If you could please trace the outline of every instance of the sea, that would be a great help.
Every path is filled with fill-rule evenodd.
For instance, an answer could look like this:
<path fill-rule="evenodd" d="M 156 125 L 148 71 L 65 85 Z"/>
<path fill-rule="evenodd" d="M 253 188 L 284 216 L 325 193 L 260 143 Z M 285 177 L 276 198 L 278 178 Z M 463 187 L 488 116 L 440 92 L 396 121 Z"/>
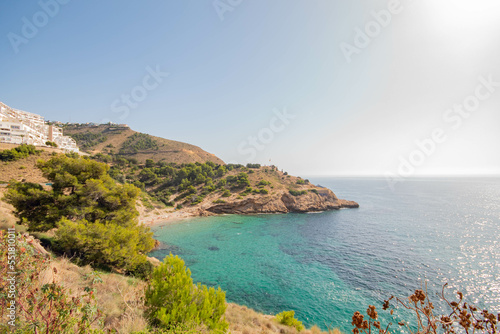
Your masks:
<path fill-rule="evenodd" d="M 352 331 L 351 318 L 355 311 L 366 312 L 368 305 L 376 305 L 383 324 L 413 317 L 400 307 L 392 316 L 381 310 L 382 303 L 392 295 L 405 299 L 417 289 L 424 289 L 436 306 L 435 314 L 445 311 L 441 293 L 450 300 L 456 299 L 456 291 L 461 291 L 469 302 L 492 311 L 500 312 L 500 178 L 408 178 L 390 187 L 384 178 L 311 178 L 310 182 L 332 189 L 338 197 L 359 202 L 360 208 L 301 214 L 297 213 L 266 215 L 225 215 L 190 219 L 153 227 L 155 238 L 162 242 L 162 247 L 150 254 L 161 260 L 171 253 L 184 259 L 192 274 L 194 281 L 211 286 L 219 286 L 226 291 L 226 300 L 269 314 L 276 314 L 285 310 L 295 310 L 295 316 L 307 326 L 318 325 L 321 329 L 338 328 L 347 333 Z"/>

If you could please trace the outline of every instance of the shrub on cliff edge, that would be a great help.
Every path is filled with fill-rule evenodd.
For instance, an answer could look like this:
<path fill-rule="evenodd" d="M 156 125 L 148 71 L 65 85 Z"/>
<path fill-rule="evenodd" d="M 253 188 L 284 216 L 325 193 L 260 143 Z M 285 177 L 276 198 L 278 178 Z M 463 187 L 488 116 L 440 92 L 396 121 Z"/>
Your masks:
<path fill-rule="evenodd" d="M 225 294 L 220 288 L 216 290 L 200 284 L 194 285 L 191 276 L 190 270 L 185 267 L 184 261 L 177 256 L 170 255 L 166 257 L 161 265 L 156 268 L 152 274 L 151 281 L 145 292 L 145 297 L 146 315 L 151 325 L 157 327 L 167 329 L 171 329 L 180 324 L 206 325 L 210 330 L 226 331 L 228 327 L 224 314 L 226 309 Z"/>

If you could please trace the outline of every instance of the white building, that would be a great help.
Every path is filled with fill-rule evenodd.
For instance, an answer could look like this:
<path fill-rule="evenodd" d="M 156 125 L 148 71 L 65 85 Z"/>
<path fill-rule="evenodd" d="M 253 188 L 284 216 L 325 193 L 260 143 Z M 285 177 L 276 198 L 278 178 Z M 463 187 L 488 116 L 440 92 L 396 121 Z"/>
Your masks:
<path fill-rule="evenodd" d="M 46 146 L 47 141 L 53 142 L 57 144 L 59 148 L 72 152 L 78 152 L 79 150 L 75 141 L 71 138 L 63 135 L 62 129 L 57 126 L 47 124 L 42 116 L 11 108 L 0 101 L 0 143 L 25 144 L 29 144 L 37 146 Z"/>

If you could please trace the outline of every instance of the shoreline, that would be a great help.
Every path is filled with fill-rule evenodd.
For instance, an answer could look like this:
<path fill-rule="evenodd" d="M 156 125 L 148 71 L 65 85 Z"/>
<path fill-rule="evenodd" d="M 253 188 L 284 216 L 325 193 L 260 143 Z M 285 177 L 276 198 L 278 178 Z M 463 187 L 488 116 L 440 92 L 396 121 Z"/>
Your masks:
<path fill-rule="evenodd" d="M 220 202 L 214 200 L 215 197 L 211 196 L 207 198 L 201 203 L 197 205 L 184 207 L 177 209 L 173 207 L 157 207 L 145 206 L 140 201 L 136 207 L 139 212 L 139 218 L 140 224 L 147 226 L 163 225 L 189 218 L 215 216 L 231 214 L 242 215 L 274 214 L 297 213 L 318 213 L 326 211 L 337 210 L 345 208 L 359 208 L 359 204 L 356 202 L 337 198 L 335 194 L 327 188 L 321 188 L 321 191 L 314 188 L 315 192 L 309 192 L 304 190 L 302 194 L 293 194 L 282 190 L 271 196 L 251 195 L 245 198 L 233 198 L 224 200 Z"/>
<path fill-rule="evenodd" d="M 150 213 L 145 214 L 141 213 L 139 217 L 140 224 L 150 227 L 160 225 L 164 225 L 171 224 L 191 218 L 201 217 L 203 216 L 195 213 L 196 212 L 184 211 L 163 211 L 165 210 L 157 211 L 155 210 L 152 214 Z"/>

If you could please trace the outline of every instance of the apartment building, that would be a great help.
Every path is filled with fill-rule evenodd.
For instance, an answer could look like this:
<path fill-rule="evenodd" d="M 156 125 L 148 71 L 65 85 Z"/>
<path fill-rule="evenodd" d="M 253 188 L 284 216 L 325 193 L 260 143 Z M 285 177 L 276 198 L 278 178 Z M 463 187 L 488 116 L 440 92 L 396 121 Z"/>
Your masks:
<path fill-rule="evenodd" d="M 46 146 L 47 141 L 53 142 L 57 144 L 59 148 L 72 152 L 78 152 L 79 150 L 75 141 L 70 137 L 63 135 L 62 128 L 55 125 L 51 125 L 47 124 L 42 116 L 12 108 L 0 102 L 0 143 L 25 144 L 29 144 L 37 146 Z"/>

